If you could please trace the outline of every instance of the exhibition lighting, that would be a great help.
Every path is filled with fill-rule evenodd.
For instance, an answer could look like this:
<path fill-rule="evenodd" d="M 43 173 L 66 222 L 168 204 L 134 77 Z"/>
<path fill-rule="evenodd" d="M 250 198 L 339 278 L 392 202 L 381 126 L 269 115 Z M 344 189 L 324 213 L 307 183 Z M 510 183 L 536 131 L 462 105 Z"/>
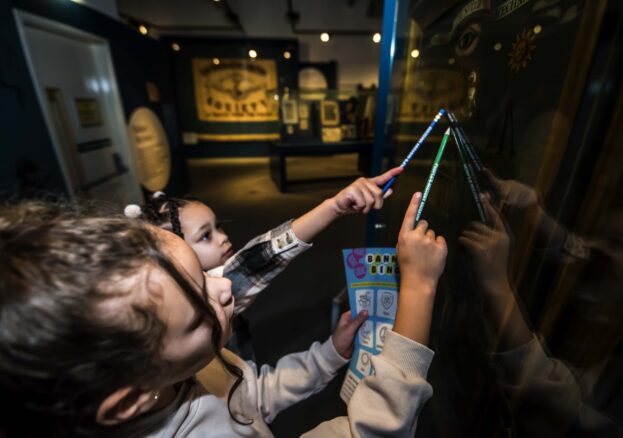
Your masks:
<path fill-rule="evenodd" d="M 291 57 L 291 53 L 289 51 L 285 51 L 283 54 L 283 57 L 286 59 L 290 59 Z"/>
<path fill-rule="evenodd" d="M 180 46 L 176 43 L 172 43 L 172 45 L 171 46 L 173 50 L 177 52 L 178 51 L 180 50 Z"/>
<path fill-rule="evenodd" d="M 372 39 L 374 43 L 379 43 L 381 40 L 381 34 L 377 32 L 377 33 L 374 34 Z"/>
<path fill-rule="evenodd" d="M 415 49 L 413 50 L 412 50 L 410 54 L 412 58 L 418 58 L 420 53 L 419 54 L 419 50 Z"/>
<path fill-rule="evenodd" d="M 142 35 L 146 35 L 148 32 L 148 28 L 144 25 L 140 25 L 138 29 L 139 31 Z"/>
<path fill-rule="evenodd" d="M 251 49 L 252 50 L 249 50 L 248 54 L 250 58 L 255 59 L 257 56 L 257 52 L 255 50 Z"/>
<path fill-rule="evenodd" d="M 540 25 L 536 25 L 535 27 L 534 25 L 533 32 L 535 35 L 540 33 L 542 30 L 542 26 Z"/>
<path fill-rule="evenodd" d="M 321 42 L 328 42 L 330 39 L 330 37 L 328 33 L 325 32 L 320 35 Z"/>
<path fill-rule="evenodd" d="M 213 58 L 213 64 L 215 65 L 219 65 L 220 63 L 220 62 L 219 58 Z"/>

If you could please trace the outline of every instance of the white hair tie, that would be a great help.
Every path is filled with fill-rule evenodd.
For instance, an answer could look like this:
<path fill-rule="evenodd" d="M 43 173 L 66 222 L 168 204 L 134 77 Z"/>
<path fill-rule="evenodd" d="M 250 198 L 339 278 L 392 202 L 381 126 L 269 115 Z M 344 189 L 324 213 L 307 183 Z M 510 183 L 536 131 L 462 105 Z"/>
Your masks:
<path fill-rule="evenodd" d="M 133 204 L 128 204 L 124 209 L 124 214 L 127 218 L 134 219 L 140 217 L 142 213 L 141 208 L 139 205 Z"/>
<path fill-rule="evenodd" d="M 157 191 L 153 193 L 152 198 L 154 199 L 158 199 L 158 198 L 166 196 L 167 195 L 163 192 L 161 191 Z"/>

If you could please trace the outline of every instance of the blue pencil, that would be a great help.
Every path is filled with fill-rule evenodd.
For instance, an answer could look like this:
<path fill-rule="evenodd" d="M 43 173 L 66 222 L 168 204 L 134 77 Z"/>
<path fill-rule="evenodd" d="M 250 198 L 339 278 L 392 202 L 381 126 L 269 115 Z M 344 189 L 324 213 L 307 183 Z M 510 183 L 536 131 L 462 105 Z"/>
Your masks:
<path fill-rule="evenodd" d="M 446 111 L 444 109 L 440 109 L 439 111 L 423 134 L 400 165 L 400 167 L 405 168 L 408 164 L 414 155 L 432 131 L 440 119 L 442 118 Z M 396 177 L 392 177 L 384 186 L 382 189 L 382 194 L 386 193 L 389 188 L 395 183 Z"/>

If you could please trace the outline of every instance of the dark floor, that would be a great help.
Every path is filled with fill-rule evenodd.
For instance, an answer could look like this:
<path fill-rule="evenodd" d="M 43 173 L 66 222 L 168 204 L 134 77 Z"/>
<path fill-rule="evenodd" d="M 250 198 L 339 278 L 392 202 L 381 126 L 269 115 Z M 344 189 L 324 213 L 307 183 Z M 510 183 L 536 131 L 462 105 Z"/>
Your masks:
<path fill-rule="evenodd" d="M 282 355 L 307 349 L 314 341 L 325 341 L 330 334 L 331 299 L 345 286 L 341 255 L 341 248 L 364 246 L 366 218 L 361 215 L 342 217 L 314 240 L 314 246 L 290 265 L 256 301 L 246 313 L 249 320 L 253 343 L 258 363 L 274 364 Z M 192 194 L 204 200 L 215 212 L 236 247 L 240 247 L 251 238 L 289 219 L 299 216 L 346 186 L 353 178 L 338 180 L 305 182 L 289 185 L 290 193 L 282 194 L 270 178 L 268 158 L 231 158 L 225 159 L 196 159 L 188 161 Z M 283 412 L 271 425 L 277 437 L 296 437 L 323 421 L 346 413 L 345 406 L 338 395 L 343 375 L 340 375 L 321 393 Z M 289 158 L 288 169 L 290 178 L 299 179 L 355 175 L 357 166 L 356 154 L 344 156 Z"/>

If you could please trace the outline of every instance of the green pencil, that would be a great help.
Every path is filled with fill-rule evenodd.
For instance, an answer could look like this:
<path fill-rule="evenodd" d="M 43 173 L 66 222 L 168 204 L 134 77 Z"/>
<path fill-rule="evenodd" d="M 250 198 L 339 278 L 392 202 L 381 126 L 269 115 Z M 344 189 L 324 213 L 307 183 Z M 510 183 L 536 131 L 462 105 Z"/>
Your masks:
<path fill-rule="evenodd" d="M 422 199 L 416 214 L 416 220 L 419 220 L 421 216 L 427 199 L 435 179 L 436 175 L 444 150 L 450 134 L 450 127 L 445 132 L 442 139 L 432 166 L 425 189 L 422 196 Z"/>

